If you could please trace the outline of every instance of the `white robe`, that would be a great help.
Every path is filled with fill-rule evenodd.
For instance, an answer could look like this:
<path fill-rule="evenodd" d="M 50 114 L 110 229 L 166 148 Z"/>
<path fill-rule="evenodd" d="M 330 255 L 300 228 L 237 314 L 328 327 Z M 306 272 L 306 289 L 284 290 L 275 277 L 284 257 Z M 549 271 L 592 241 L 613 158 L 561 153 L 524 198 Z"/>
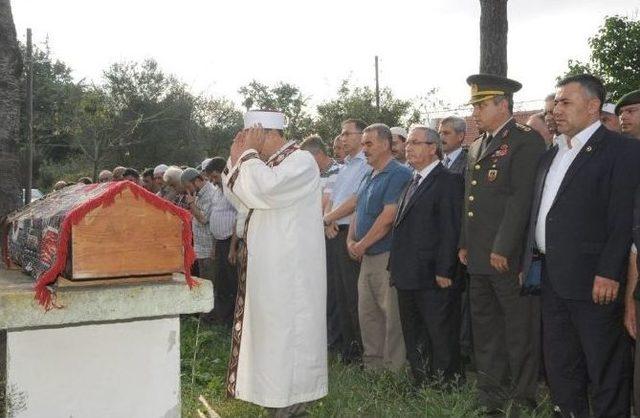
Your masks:
<path fill-rule="evenodd" d="M 297 149 L 272 169 L 256 158 L 237 164 L 222 178 L 227 186 L 235 171 L 239 171 L 232 187 L 226 187 L 241 203 L 253 210 L 248 226 L 247 235 L 248 258 L 245 306 L 237 371 L 235 394 L 237 398 L 266 407 L 279 408 L 324 397 L 328 389 L 326 326 L 326 261 L 321 208 L 321 196 L 319 172 L 317 165 L 310 153 Z M 248 150 L 243 156 L 255 150 Z"/>

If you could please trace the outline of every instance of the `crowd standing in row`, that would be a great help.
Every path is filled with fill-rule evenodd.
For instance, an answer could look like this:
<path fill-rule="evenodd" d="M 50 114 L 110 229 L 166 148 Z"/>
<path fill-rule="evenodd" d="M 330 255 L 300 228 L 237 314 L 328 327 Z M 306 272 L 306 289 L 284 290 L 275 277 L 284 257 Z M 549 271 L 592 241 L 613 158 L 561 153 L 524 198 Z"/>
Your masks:
<path fill-rule="evenodd" d="M 361 364 L 365 370 L 401 370 L 408 364 L 416 386 L 439 378 L 444 385 L 464 381 L 466 362 L 477 370 L 479 404 L 490 414 L 499 412 L 510 399 L 526 409 L 536 407 L 540 375 L 545 377 L 558 416 L 629 416 L 632 368 L 628 334 L 635 339 L 638 332 L 637 250 L 632 245 L 632 232 L 640 238 L 640 90 L 627 94 L 615 105 L 606 103 L 603 82 L 590 75 L 571 76 L 557 83 L 556 92 L 546 98 L 544 111 L 530 117 L 526 126 L 513 119 L 513 96 L 522 85 L 504 77 L 477 75 L 466 80 L 472 89 L 473 118 L 482 135 L 464 149 L 467 126 L 463 118 L 452 116 L 441 119 L 437 130 L 418 124 L 406 129 L 348 119 L 329 147 L 315 134 L 297 145 L 284 141 L 282 124 L 258 117 L 259 129 L 245 117 L 245 128 L 236 138 L 229 161 L 219 157 L 204 160 L 198 169 L 161 165 L 143 172 L 141 181 L 137 171 L 121 167 L 99 173 L 99 182 L 129 179 L 192 213 L 195 249 L 200 276 L 214 281 L 215 311 L 205 318 L 234 326 L 234 343 L 229 376 L 230 394 L 288 414 L 299 413 L 305 403 L 326 395 L 326 380 L 316 375 L 324 366 L 309 359 L 315 351 L 307 348 L 308 362 L 300 361 L 291 373 L 315 378 L 304 381 L 282 381 L 281 374 L 300 352 L 286 347 L 306 344 L 296 337 L 298 328 L 265 332 L 271 321 L 287 322 L 289 318 L 249 316 L 264 329 L 251 328 L 251 349 L 252 372 L 238 370 L 239 328 L 248 329 L 244 302 L 253 294 L 245 289 L 247 225 L 262 232 L 262 248 L 255 238 L 248 257 L 269 253 L 273 259 L 274 236 L 296 222 L 295 212 L 274 216 L 296 205 L 280 202 L 304 201 L 313 183 L 305 158 L 297 157 L 298 148 L 313 155 L 321 192 L 320 204 L 326 242 L 318 254 L 326 253 L 326 330 L 303 336 L 305 343 L 323 341 L 347 364 Z M 284 187 L 275 175 L 279 163 L 288 158 L 300 165 Z M 640 361 L 635 361 L 635 411 L 640 411 Z M 308 300 L 294 291 L 294 295 L 312 308 L 314 297 L 324 299 L 322 288 Z M 264 315 L 266 300 L 253 303 L 253 315 Z M 291 316 L 307 315 L 304 307 L 283 311 Z M 248 277 L 268 274 L 252 269 L 250 259 Z M 278 145 L 268 152 L 261 149 L 271 141 Z M 295 261 L 296 247 L 286 253 Z M 301 227 L 313 235 L 316 227 Z M 240 383 L 249 376 L 253 384 Z"/>

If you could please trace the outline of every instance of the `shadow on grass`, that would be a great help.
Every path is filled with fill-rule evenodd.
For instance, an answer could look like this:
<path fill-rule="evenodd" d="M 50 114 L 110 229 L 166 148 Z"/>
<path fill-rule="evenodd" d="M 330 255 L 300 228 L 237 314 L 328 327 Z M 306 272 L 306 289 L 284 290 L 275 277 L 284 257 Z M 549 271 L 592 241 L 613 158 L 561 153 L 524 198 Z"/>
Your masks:
<path fill-rule="evenodd" d="M 317 417 L 483 417 L 485 412 L 477 406 L 475 380 L 471 376 L 466 383 L 445 388 L 437 382 L 419 390 L 414 389 L 406 373 L 396 374 L 389 372 L 365 372 L 356 366 L 347 366 L 330 357 L 329 384 L 329 395 L 314 403 L 308 410 L 310 416 Z M 269 415 L 265 409 L 248 403 L 227 398 L 225 394 L 225 381 L 230 345 L 230 332 L 221 327 L 200 325 L 197 348 L 196 341 L 198 318 L 189 316 L 181 319 L 181 343 L 182 417 L 197 417 L 198 396 L 203 395 L 221 417 L 265 417 Z M 507 416 L 520 417 L 544 418 L 553 416 L 547 400 L 534 412 L 522 413 L 510 405 L 505 411 Z M 193 362 L 196 347 L 197 353 Z"/>

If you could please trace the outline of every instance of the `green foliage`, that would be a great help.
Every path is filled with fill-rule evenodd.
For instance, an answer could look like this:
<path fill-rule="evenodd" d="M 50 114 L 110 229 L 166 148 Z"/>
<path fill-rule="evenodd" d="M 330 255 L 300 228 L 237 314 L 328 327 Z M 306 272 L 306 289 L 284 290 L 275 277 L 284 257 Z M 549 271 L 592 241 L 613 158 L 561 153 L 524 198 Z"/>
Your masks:
<path fill-rule="evenodd" d="M 351 86 L 348 80 L 344 80 L 337 93 L 337 97 L 317 106 L 317 116 L 313 131 L 317 133 L 328 143 L 332 142 L 335 136 L 339 133 L 341 128 L 340 123 L 349 118 L 358 118 L 368 124 L 376 122 L 381 122 L 391 126 L 402 124 L 403 118 L 405 118 L 411 106 L 410 102 L 396 98 L 390 89 L 384 87 L 380 92 L 380 111 L 376 108 L 375 91 L 369 87 Z"/>
<path fill-rule="evenodd" d="M 431 385 L 416 391 L 405 374 L 363 372 L 358 366 L 346 366 L 331 357 L 329 372 L 329 395 L 312 404 L 308 411 L 311 417 L 483 417 L 485 410 L 478 408 L 475 398 L 476 389 L 474 376 L 469 376 L 468 381 L 448 386 L 436 381 Z M 269 417 L 268 410 L 252 404 L 227 398 L 225 394 L 225 382 L 230 346 L 230 333 L 221 327 L 198 325 L 198 317 L 190 316 L 181 319 L 181 358 L 182 416 L 187 417 L 197 416 L 196 410 L 201 407 L 196 399 L 202 394 L 221 417 Z M 546 418 L 552 416 L 551 405 L 545 396 L 539 408 L 529 413 L 521 413 L 511 405 L 505 411 L 507 416 Z"/>
<path fill-rule="evenodd" d="M 601 77 L 605 83 L 609 96 L 610 101 L 616 101 L 627 92 L 640 88 L 640 19 L 620 16 L 610 16 L 605 18 L 604 22 L 595 35 L 588 40 L 591 51 L 591 55 L 588 63 L 575 60 L 569 60 L 568 65 L 569 69 L 565 75 L 572 75 L 587 72 Z"/>

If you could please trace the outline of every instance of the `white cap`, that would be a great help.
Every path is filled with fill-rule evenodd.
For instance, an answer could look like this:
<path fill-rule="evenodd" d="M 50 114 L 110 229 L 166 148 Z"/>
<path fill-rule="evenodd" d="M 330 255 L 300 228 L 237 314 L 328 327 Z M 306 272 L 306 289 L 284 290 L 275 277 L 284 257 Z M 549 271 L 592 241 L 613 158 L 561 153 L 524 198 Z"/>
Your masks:
<path fill-rule="evenodd" d="M 391 130 L 392 135 L 398 135 L 404 138 L 405 139 L 407 139 L 408 135 L 406 129 L 405 129 L 401 127 L 393 127 L 389 129 Z"/>
<path fill-rule="evenodd" d="M 248 111 L 244 116 L 244 129 L 251 128 L 260 123 L 264 129 L 272 129 L 283 130 L 285 125 L 285 117 L 283 113 L 274 111 Z"/>
<path fill-rule="evenodd" d="M 602 107 L 602 112 L 604 112 L 616 115 L 615 108 L 615 104 L 609 103 L 604 103 Z"/>
<path fill-rule="evenodd" d="M 153 172 L 154 176 L 158 174 L 163 174 L 167 171 L 168 167 L 168 166 L 164 164 L 161 164 L 155 167 Z"/>
<path fill-rule="evenodd" d="M 205 171 L 204 170 L 210 161 L 212 161 L 212 158 L 207 158 L 203 160 L 201 164 L 201 171 Z"/>

